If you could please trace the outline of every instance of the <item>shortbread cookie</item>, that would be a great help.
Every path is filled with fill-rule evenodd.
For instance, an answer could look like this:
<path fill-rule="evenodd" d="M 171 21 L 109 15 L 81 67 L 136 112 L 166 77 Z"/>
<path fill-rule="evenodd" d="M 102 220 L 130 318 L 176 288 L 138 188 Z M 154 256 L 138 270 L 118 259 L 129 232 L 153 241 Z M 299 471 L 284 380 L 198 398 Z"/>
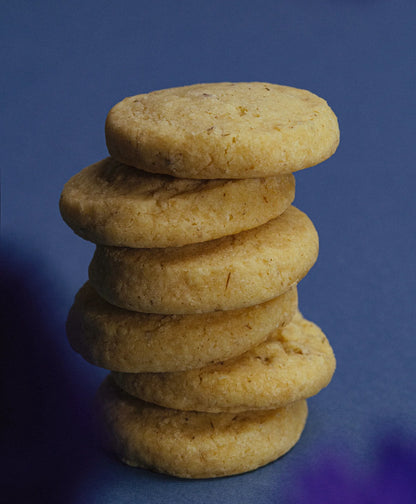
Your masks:
<path fill-rule="evenodd" d="M 249 410 L 278 408 L 292 402 L 310 397 L 316 394 L 330 382 L 335 369 L 335 358 L 329 342 L 319 327 L 297 314 L 286 327 L 274 331 L 268 340 L 251 349 L 241 356 L 231 360 L 210 365 L 204 368 L 172 373 L 112 373 L 116 383 L 128 393 L 146 401 L 150 401 L 162 406 L 176 409 L 212 412 L 237 412 Z"/>
<path fill-rule="evenodd" d="M 291 449 L 298 440 L 304 427 L 307 415 L 307 406 L 304 400 L 293 403 L 281 409 L 257 412 L 231 413 L 212 413 L 182 412 L 153 405 L 132 397 L 119 390 L 110 380 L 106 378 L 99 391 L 97 404 L 98 413 L 103 425 L 103 438 L 105 446 L 114 453 L 126 464 L 149 469 L 183 478 L 206 478 L 219 477 L 251 471 L 278 458 Z"/>
<path fill-rule="evenodd" d="M 182 315 L 166 315 L 150 314 L 128 311 L 115 307 L 99 297 L 88 282 L 78 293 L 68 316 L 67 325 L 67 335 L 72 348 L 83 356 L 87 361 L 98 366 L 117 371 L 130 372 L 162 372 L 184 370 L 203 366 L 240 355 L 253 346 L 265 340 L 274 329 L 287 323 L 291 320 L 297 308 L 297 291 L 294 287 L 282 295 L 265 303 L 235 311 L 219 311 L 202 314 Z"/>
<path fill-rule="evenodd" d="M 236 180 L 204 180 L 180 179 L 165 175 L 151 174 L 119 163 L 110 157 L 84 169 L 68 181 L 63 190 L 60 201 L 61 215 L 68 225 L 80 236 L 95 243 L 113 246 L 123 246 L 136 248 L 177 246 L 209 240 L 236 233 L 259 226 L 283 213 L 293 200 L 295 192 L 295 180 L 292 174 L 273 177 Z"/>
<path fill-rule="evenodd" d="M 138 249 L 98 246 L 89 268 L 90 281 L 99 294 L 110 303 L 123 308 L 147 313 L 180 314 L 208 312 L 218 310 L 233 310 L 262 303 L 280 295 L 300 281 L 314 264 L 318 254 L 318 236 L 312 222 L 303 212 L 291 206 L 280 216 L 259 227 L 234 235 L 202 243 L 173 248 L 157 249 Z"/>
<path fill-rule="evenodd" d="M 292 172 L 318 164 L 332 155 L 339 144 L 339 129 L 336 116 L 325 101 L 308 91 L 274 84 L 256 82 L 226 83 L 200 84 L 157 91 L 126 98 L 111 109 L 106 120 L 106 139 L 109 152 L 118 161 L 152 172 L 169 174 L 178 177 L 204 179 L 262 177 Z"/>

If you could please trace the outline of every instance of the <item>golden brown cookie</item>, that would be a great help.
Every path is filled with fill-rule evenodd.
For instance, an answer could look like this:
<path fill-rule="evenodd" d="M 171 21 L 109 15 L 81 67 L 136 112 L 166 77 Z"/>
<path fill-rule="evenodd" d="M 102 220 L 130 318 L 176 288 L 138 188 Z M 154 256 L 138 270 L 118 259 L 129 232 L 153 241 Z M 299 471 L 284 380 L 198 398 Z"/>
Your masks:
<path fill-rule="evenodd" d="M 211 179 L 220 178 L 255 178 L 292 172 L 318 164 L 333 154 L 339 144 L 339 130 L 336 116 L 326 102 L 309 91 L 273 84 L 258 82 L 246 82 L 234 83 L 227 82 L 195 85 L 161 90 L 126 98 L 111 109 L 106 120 L 106 141 L 111 156 L 123 163 L 156 173 L 164 173 L 183 178 Z"/>
<path fill-rule="evenodd" d="M 318 236 L 312 222 L 303 212 L 291 206 L 280 216 L 259 227 L 234 235 L 202 243 L 173 248 L 155 249 L 137 249 L 97 246 L 89 271 L 90 281 L 99 294 L 110 303 L 123 308 L 147 313 L 180 314 L 208 312 L 218 310 L 233 310 L 265 302 L 280 295 L 300 281 L 314 264 L 318 254 Z"/>
<path fill-rule="evenodd" d="M 307 415 L 307 406 L 304 400 L 293 403 L 281 409 L 256 412 L 230 413 L 211 413 L 183 412 L 164 408 L 141 401 L 126 394 L 113 384 L 111 380 L 106 379 L 99 390 L 97 405 L 98 413 L 102 423 L 103 440 L 106 447 L 125 463 L 129 465 L 145 468 L 183 478 L 213 478 L 251 471 L 278 458 L 291 449 L 298 440 L 304 427 Z"/>
<path fill-rule="evenodd" d="M 297 289 L 293 288 L 280 296 L 265 303 L 238 310 L 186 315 L 167 315 L 149 314 L 124 310 L 111 305 L 97 295 L 88 282 L 78 293 L 67 319 L 67 335 L 72 348 L 92 364 L 116 371 L 131 372 L 160 372 L 175 371 L 201 367 L 210 363 L 232 358 L 243 353 L 253 346 L 265 340 L 274 329 L 289 322 L 295 313 L 297 306 Z"/>
<path fill-rule="evenodd" d="M 153 402 L 161 406 L 178 409 L 211 412 L 236 412 L 260 409 L 274 409 L 295 401 L 308 398 L 316 394 L 330 382 L 335 369 L 335 358 L 330 344 L 318 326 L 306 320 L 298 313 L 286 327 L 274 330 L 268 340 L 249 350 L 241 356 L 205 367 L 182 372 L 166 373 L 113 373 L 114 380 L 126 392 L 143 400 Z"/>
<path fill-rule="evenodd" d="M 84 169 L 69 180 L 64 187 L 60 201 L 61 214 L 66 223 L 81 237 L 98 244 L 138 248 L 178 246 L 214 239 L 256 227 L 280 215 L 293 202 L 295 191 L 295 180 L 292 174 L 273 177 L 233 180 L 202 180 L 180 179 L 165 175 L 152 174 L 122 164 L 112 159 L 107 158 Z"/>

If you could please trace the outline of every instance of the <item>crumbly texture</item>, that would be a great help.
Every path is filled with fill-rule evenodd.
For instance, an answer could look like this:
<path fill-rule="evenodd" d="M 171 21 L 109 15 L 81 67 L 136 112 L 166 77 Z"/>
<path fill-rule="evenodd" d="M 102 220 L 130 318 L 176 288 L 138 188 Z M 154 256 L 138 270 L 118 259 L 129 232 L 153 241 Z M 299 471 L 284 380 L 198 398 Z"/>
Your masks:
<path fill-rule="evenodd" d="M 234 83 L 226 82 L 195 85 L 162 90 L 126 98 L 112 108 L 108 115 L 105 127 L 108 150 L 113 157 L 122 162 L 151 172 L 168 174 L 178 177 L 205 179 L 220 178 L 242 178 L 261 177 L 292 172 L 318 164 L 332 155 L 339 144 L 339 129 L 336 116 L 325 101 L 309 91 L 273 84 L 257 82 Z"/>
<path fill-rule="evenodd" d="M 153 402 L 161 406 L 178 409 L 211 412 L 237 412 L 260 409 L 272 409 L 284 406 L 292 402 L 310 397 L 316 394 L 330 382 L 335 369 L 335 359 L 330 344 L 321 330 L 314 324 L 306 320 L 298 313 L 286 327 L 274 330 L 268 340 L 251 349 L 241 356 L 228 361 L 218 363 L 199 369 L 173 373 L 113 373 L 114 380 L 126 392 L 143 400 Z"/>
<path fill-rule="evenodd" d="M 303 212 L 291 206 L 280 216 L 259 227 L 237 234 L 202 243 L 173 248 L 155 249 L 138 249 L 97 246 L 89 271 L 90 281 L 99 294 L 110 303 L 123 308 L 148 313 L 179 314 L 208 312 L 218 310 L 233 310 L 265 302 L 280 295 L 296 284 L 305 276 L 316 260 L 318 253 L 318 235 L 311 221 Z"/>
<path fill-rule="evenodd" d="M 102 433 L 105 446 L 126 464 L 160 472 L 183 478 L 208 478 L 219 477 L 242 473 L 253 470 L 278 458 L 291 449 L 299 439 L 305 425 L 307 414 L 306 401 L 299 401 L 280 409 L 255 412 L 209 414 L 211 413 L 184 412 L 159 407 L 132 397 L 120 390 L 107 378 L 99 390 L 97 401 L 98 414 L 102 424 Z"/>
<path fill-rule="evenodd" d="M 180 179 L 165 175 L 153 174 L 124 165 L 108 157 L 84 169 L 69 180 L 64 187 L 60 201 L 61 214 L 66 223 L 81 237 L 98 244 L 138 248 L 180 246 L 191 243 L 201 242 L 236 233 L 259 226 L 283 213 L 293 200 L 295 192 L 295 180 L 292 174 L 263 178 L 228 180 L 204 180 Z"/>
<path fill-rule="evenodd" d="M 265 340 L 275 328 L 286 324 L 291 320 L 297 308 L 297 289 L 293 288 L 282 295 L 265 303 L 238 310 L 186 315 L 163 315 L 134 312 L 117 308 L 99 297 L 88 282 L 80 290 L 69 313 L 66 326 L 68 339 L 73 349 L 91 363 L 111 370 L 134 373 L 145 372 L 167 372 L 197 368 L 240 355 L 253 346 Z"/>

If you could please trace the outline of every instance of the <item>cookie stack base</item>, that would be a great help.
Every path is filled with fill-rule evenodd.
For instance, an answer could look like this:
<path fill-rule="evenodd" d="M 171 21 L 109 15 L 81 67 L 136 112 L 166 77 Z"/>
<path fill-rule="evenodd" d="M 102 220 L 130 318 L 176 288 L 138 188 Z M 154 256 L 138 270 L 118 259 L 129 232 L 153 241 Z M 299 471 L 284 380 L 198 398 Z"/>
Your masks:
<path fill-rule="evenodd" d="M 97 397 L 97 410 L 101 423 L 105 446 L 119 457 L 126 464 L 137 467 L 145 468 L 183 478 L 208 478 L 228 476 L 254 470 L 275 460 L 285 454 L 296 444 L 303 430 L 307 416 L 307 405 L 305 400 L 294 402 L 283 408 L 258 412 L 230 413 L 211 413 L 189 412 L 167 409 L 134 398 L 125 393 L 115 385 L 111 377 L 107 377 L 100 388 Z"/>

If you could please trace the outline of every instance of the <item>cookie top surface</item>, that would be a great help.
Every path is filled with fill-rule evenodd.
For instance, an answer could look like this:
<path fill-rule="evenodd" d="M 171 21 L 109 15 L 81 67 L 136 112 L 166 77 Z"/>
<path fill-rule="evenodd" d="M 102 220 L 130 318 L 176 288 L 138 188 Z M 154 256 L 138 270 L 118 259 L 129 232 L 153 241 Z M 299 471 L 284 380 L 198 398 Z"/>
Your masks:
<path fill-rule="evenodd" d="M 306 320 L 298 313 L 287 326 L 273 331 L 268 340 L 249 350 L 241 356 L 227 361 L 210 365 L 204 368 L 174 373 L 112 373 L 118 385 L 127 392 L 144 400 L 151 401 L 163 406 L 183 410 L 218 412 L 226 411 L 235 412 L 251 410 L 277 408 L 298 400 L 307 398 L 316 394 L 330 382 L 335 369 L 335 358 L 330 344 L 318 326 Z"/>
<path fill-rule="evenodd" d="M 234 310 L 265 302 L 282 294 L 301 280 L 316 261 L 319 245 L 317 232 L 307 215 L 291 205 L 283 214 L 259 227 L 233 235 L 202 243 L 187 245 L 182 247 L 150 249 L 138 249 L 98 246 L 89 267 L 89 280 L 100 295 L 110 303 L 123 308 L 148 313 L 180 314 L 208 312 L 218 310 Z"/>
<path fill-rule="evenodd" d="M 123 246 L 136 248 L 177 246 L 214 239 L 258 226 L 279 215 L 293 202 L 295 190 L 295 182 L 292 174 L 273 177 L 235 180 L 207 180 L 179 179 L 166 175 L 152 174 L 121 164 L 110 157 L 83 169 L 66 183 L 61 195 L 60 204 L 61 215 L 68 225 L 80 236 L 95 243 L 113 246 Z"/>
<path fill-rule="evenodd" d="M 107 117 L 106 126 L 106 140 L 110 154 L 119 161 L 151 172 L 171 174 L 177 177 L 209 179 L 214 178 L 244 178 L 269 176 L 296 171 L 322 162 L 333 154 L 339 144 L 339 130 L 336 116 L 325 101 L 309 91 L 273 84 L 257 82 L 245 82 L 235 83 L 226 82 L 194 85 L 161 90 L 126 98 L 112 108 Z"/>
<path fill-rule="evenodd" d="M 134 312 L 121 309 L 110 304 L 98 296 L 90 284 L 86 283 L 80 290 L 69 313 L 66 326 L 68 340 L 73 348 L 92 364 L 112 370 L 126 372 L 164 372 L 197 368 L 242 354 L 254 345 L 264 341 L 275 328 L 289 322 L 297 309 L 297 288 L 291 289 L 284 294 L 265 303 L 239 310 L 210 312 L 205 314 L 179 315 L 163 315 Z"/>
<path fill-rule="evenodd" d="M 211 414 L 194 412 L 184 412 L 160 407 L 137 399 L 126 394 L 117 387 L 109 377 L 100 388 L 96 401 L 98 414 L 102 421 L 102 430 L 104 445 L 128 465 L 144 468 L 184 478 L 210 478 L 242 473 L 253 470 L 278 458 L 292 448 L 299 438 L 304 427 L 307 415 L 306 401 L 299 401 L 280 409 L 257 412 Z"/>

